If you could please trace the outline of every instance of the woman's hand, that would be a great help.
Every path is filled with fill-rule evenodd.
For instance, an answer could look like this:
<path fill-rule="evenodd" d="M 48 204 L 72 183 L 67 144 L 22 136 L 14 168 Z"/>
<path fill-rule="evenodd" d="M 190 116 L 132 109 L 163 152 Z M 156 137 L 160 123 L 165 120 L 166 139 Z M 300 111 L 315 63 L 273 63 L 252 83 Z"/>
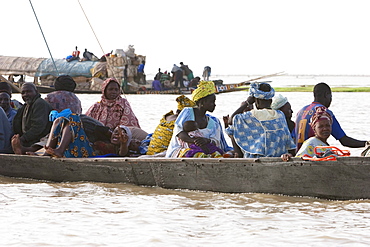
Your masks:
<path fill-rule="evenodd" d="M 289 153 L 286 153 L 281 155 L 281 159 L 284 161 L 289 161 L 292 156 L 293 158 L 293 155 Z"/>

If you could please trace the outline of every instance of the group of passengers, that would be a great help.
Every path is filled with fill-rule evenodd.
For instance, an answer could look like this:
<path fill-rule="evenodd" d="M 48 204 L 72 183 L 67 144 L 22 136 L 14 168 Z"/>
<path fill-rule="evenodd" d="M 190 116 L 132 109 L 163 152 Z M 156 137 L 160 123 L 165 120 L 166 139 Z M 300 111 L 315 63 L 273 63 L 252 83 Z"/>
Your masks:
<path fill-rule="evenodd" d="M 367 142 L 357 140 L 347 136 L 340 126 L 334 115 L 328 108 L 331 102 L 332 96 L 330 87 L 324 83 L 317 84 L 314 88 L 314 102 L 298 111 L 295 124 L 291 119 L 292 110 L 287 98 L 281 95 L 277 95 L 269 83 L 251 83 L 248 97 L 232 115 L 223 117 L 224 129 L 219 119 L 209 114 L 215 110 L 216 104 L 215 85 L 210 81 L 201 81 L 198 86 L 192 93 L 192 100 L 183 95 L 176 98 L 179 107 L 176 112 L 170 111 L 163 116 L 153 133 L 148 133 L 140 128 L 139 122 L 127 100 L 121 97 L 121 86 L 115 78 L 109 78 L 103 83 L 101 100 L 90 107 L 86 114 L 82 114 L 81 102 L 73 92 L 76 87 L 75 81 L 69 75 L 62 75 L 57 78 L 54 84 L 56 90 L 42 99 L 33 83 L 24 83 L 20 89 L 24 105 L 11 99 L 11 87 L 5 82 L 0 82 L 0 153 L 31 154 L 42 150 L 43 154 L 56 157 L 137 156 L 141 155 L 172 158 L 187 157 L 237 157 L 242 158 L 281 157 L 285 162 L 294 156 L 314 155 L 313 151 L 316 146 L 329 146 L 327 139 L 331 134 L 345 146 L 352 147 L 364 147 Z M 232 147 L 228 146 L 224 133 L 231 139 Z"/>

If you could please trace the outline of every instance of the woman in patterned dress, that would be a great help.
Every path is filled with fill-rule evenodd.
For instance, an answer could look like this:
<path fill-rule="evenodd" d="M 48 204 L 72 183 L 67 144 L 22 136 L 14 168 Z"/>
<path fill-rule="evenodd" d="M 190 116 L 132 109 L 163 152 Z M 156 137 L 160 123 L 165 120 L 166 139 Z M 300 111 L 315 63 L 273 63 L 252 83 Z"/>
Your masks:
<path fill-rule="evenodd" d="M 180 139 L 185 142 L 194 144 L 207 152 L 204 147 L 211 142 L 221 149 L 225 152 L 232 151 L 232 148 L 228 146 L 223 134 L 222 126 L 219 120 L 206 112 L 213 112 L 216 106 L 215 102 L 216 98 L 215 93 L 215 84 L 211 81 L 201 81 L 197 88 L 192 93 L 192 100 L 196 103 L 196 107 L 185 107 L 176 119 L 173 133 L 166 155 L 167 158 L 175 158 L 182 157 L 183 153 L 183 148 L 179 140 Z M 201 137 L 191 138 L 184 130 L 184 123 L 190 120 L 196 121 L 203 136 Z"/>
<path fill-rule="evenodd" d="M 86 115 L 91 117 L 99 121 L 112 130 L 120 125 L 129 126 L 140 127 L 139 122 L 134 113 L 128 101 L 120 96 L 121 90 L 120 85 L 116 79 L 112 78 L 107 78 L 109 79 L 105 80 L 102 86 L 102 92 L 101 101 L 96 103 L 90 107 L 86 113 Z"/>
<path fill-rule="evenodd" d="M 93 144 L 89 141 L 84 129 L 79 115 L 74 113 L 69 112 L 64 114 L 64 116 L 59 117 L 54 120 L 47 144 L 45 145 L 45 153 L 55 157 L 78 158 L 83 158 L 92 157 L 98 155 L 100 150 L 94 150 Z M 129 151 L 129 145 L 132 138 L 132 134 L 129 128 L 121 125 L 116 127 L 111 135 L 110 142 L 112 149 L 110 153 L 120 156 L 126 156 Z"/>
<path fill-rule="evenodd" d="M 271 103 L 275 93 L 274 89 L 267 83 L 262 83 L 252 83 L 249 92 L 250 95 L 247 101 L 242 103 L 242 104 L 231 116 L 231 124 L 226 130 L 227 134 L 232 138 L 234 148 L 238 154 L 238 157 L 250 158 L 269 157 L 280 157 L 284 155 L 284 160 L 295 154 L 295 145 L 287 125 L 284 114 L 281 111 L 271 110 Z M 251 104 L 254 100 L 256 109 L 255 110 Z M 289 151 L 292 155 L 287 155 Z"/>

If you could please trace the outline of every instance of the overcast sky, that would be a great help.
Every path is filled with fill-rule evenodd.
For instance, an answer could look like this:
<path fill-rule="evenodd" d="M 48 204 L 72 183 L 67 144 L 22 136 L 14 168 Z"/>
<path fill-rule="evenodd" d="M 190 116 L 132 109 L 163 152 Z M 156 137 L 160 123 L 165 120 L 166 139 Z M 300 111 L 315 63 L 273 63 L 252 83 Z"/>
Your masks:
<path fill-rule="evenodd" d="M 313 0 L 309 1 L 289 0 L 189 0 L 185 1 L 155 0 L 126 1 L 120 0 L 79 0 L 102 46 L 102 51 L 81 9 L 78 0 L 31 0 L 54 58 L 62 58 L 70 55 L 76 44 L 81 52 L 86 48 L 98 56 L 116 49 L 127 49 L 127 45 L 134 45 L 135 53 L 147 56 L 146 74 L 156 73 L 158 69 L 170 70 L 174 63 L 184 62 L 198 75 L 202 72 L 203 66 L 211 65 L 213 74 L 269 74 L 284 71 L 289 74 L 369 74 L 370 40 L 369 28 L 370 18 L 368 1 Z M 13 56 L 50 57 L 30 4 L 29 0 L 1 0 L 1 48 L 0 55 Z"/>

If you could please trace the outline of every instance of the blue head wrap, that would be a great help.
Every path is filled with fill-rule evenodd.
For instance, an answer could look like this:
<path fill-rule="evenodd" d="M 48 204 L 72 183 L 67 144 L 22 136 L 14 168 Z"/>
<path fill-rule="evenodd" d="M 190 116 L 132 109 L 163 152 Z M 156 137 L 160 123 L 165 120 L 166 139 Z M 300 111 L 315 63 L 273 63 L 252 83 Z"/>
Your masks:
<path fill-rule="evenodd" d="M 49 115 L 49 121 L 53 122 L 56 119 L 60 117 L 63 117 L 68 118 L 72 113 L 72 111 L 68 108 L 66 109 L 65 109 L 60 112 L 56 111 L 57 110 L 52 110 Z"/>
<path fill-rule="evenodd" d="M 268 100 L 273 98 L 275 94 L 275 90 L 271 87 L 271 89 L 269 92 L 265 92 L 259 89 L 260 87 L 260 85 L 265 84 L 269 85 L 268 83 L 264 82 L 260 83 L 256 82 L 252 83 L 251 83 L 249 91 L 249 95 L 254 97 L 256 98 Z"/>

